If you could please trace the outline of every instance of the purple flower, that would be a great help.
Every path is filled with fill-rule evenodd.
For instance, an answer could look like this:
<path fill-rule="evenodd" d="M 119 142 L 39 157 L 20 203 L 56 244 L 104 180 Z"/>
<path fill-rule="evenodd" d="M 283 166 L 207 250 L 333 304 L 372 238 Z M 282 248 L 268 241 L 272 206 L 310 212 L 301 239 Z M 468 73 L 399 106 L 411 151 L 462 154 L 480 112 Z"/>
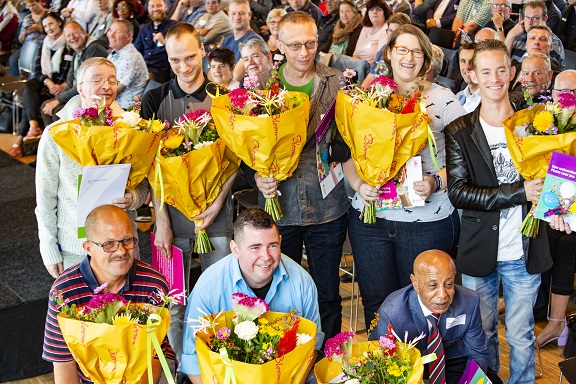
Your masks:
<path fill-rule="evenodd" d="M 558 104 L 559 104 L 561 108 L 565 108 L 576 107 L 576 95 L 573 94 L 569 92 L 563 92 L 559 94 L 558 99 Z"/>
<path fill-rule="evenodd" d="M 106 289 L 108 285 L 108 282 L 105 282 L 105 283 L 100 286 L 99 286 L 94 290 L 94 294 L 98 294 Z"/>
<path fill-rule="evenodd" d="M 245 89 L 256 89 L 259 85 L 258 77 L 256 76 L 247 76 L 243 78 L 245 79 L 244 80 L 243 84 Z"/>
<path fill-rule="evenodd" d="M 353 69 L 348 68 L 343 71 L 343 76 L 348 79 L 350 79 L 356 76 L 357 74 L 355 70 Z"/>
<path fill-rule="evenodd" d="M 226 340 L 230 337 L 231 333 L 230 329 L 226 327 L 222 328 L 217 332 L 217 338 L 220 340 Z"/>

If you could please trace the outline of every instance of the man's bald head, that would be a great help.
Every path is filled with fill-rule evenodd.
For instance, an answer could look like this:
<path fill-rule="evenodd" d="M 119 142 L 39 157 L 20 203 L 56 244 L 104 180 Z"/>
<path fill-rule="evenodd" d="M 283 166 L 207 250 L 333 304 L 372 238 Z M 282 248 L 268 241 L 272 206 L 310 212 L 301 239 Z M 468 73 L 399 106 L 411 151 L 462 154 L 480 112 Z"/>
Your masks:
<path fill-rule="evenodd" d="M 414 288 L 424 306 L 434 313 L 439 314 L 443 313 L 447 311 L 454 297 L 455 290 L 454 283 L 456 272 L 455 264 L 452 259 L 446 252 L 438 250 L 429 250 L 418 255 L 414 262 L 414 272 L 410 277 Z"/>

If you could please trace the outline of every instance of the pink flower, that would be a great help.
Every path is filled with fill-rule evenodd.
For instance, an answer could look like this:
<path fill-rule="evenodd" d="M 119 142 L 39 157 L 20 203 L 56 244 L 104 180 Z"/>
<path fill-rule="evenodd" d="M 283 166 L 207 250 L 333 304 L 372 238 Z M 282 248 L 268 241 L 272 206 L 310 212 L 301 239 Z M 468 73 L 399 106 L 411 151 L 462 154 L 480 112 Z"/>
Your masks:
<path fill-rule="evenodd" d="M 377 85 L 386 86 L 392 89 L 392 90 L 396 90 L 397 84 L 391 79 L 385 76 L 382 75 L 375 78 L 370 85 L 371 88 L 377 86 Z"/>
<path fill-rule="evenodd" d="M 344 355 L 344 350 L 342 349 L 342 345 L 347 342 L 351 341 L 355 334 L 351 332 L 341 332 L 334 337 L 330 339 L 326 342 L 324 351 L 326 356 L 331 359 Z"/>
<path fill-rule="evenodd" d="M 576 96 L 573 94 L 569 92 L 564 92 L 559 94 L 559 98 L 558 103 L 559 104 L 561 108 L 565 108 L 576 107 Z"/>
<path fill-rule="evenodd" d="M 105 283 L 98 287 L 94 290 L 94 294 L 98 294 L 106 289 L 108 285 L 108 282 L 105 282 Z"/>
<path fill-rule="evenodd" d="M 195 111 L 190 113 L 185 114 L 185 115 L 189 120 L 193 120 L 194 121 L 201 117 L 202 117 L 206 114 L 211 117 L 210 112 L 206 110 L 202 109 L 199 109 Z"/>
<path fill-rule="evenodd" d="M 229 94 L 230 102 L 234 108 L 243 109 L 245 106 L 249 98 L 249 95 L 246 89 L 237 88 L 239 89 L 237 89 L 232 90 Z"/>
<path fill-rule="evenodd" d="M 127 301 L 123 296 L 116 293 L 108 292 L 109 293 L 99 294 L 93 297 L 86 306 L 82 309 L 82 314 L 88 314 L 93 310 L 98 311 L 105 307 L 108 304 L 113 303 L 119 301 L 126 305 Z"/>
<path fill-rule="evenodd" d="M 249 320 L 251 321 L 257 318 L 262 314 L 270 310 L 268 304 L 263 300 L 259 298 L 255 297 L 248 296 L 242 293 L 234 293 L 232 296 L 232 308 L 237 314 L 241 322 L 245 320 Z"/>
<path fill-rule="evenodd" d="M 225 327 L 223 328 L 221 328 L 217 333 L 217 338 L 220 340 L 226 340 L 230 337 L 231 333 L 229 328 Z"/>
<path fill-rule="evenodd" d="M 259 85 L 259 81 L 257 76 L 246 76 L 245 78 L 244 76 L 244 80 L 243 84 L 245 89 L 256 89 Z"/>
<path fill-rule="evenodd" d="M 356 76 L 357 74 L 355 70 L 353 69 L 348 68 L 343 71 L 343 76 L 348 79 L 350 79 Z"/>

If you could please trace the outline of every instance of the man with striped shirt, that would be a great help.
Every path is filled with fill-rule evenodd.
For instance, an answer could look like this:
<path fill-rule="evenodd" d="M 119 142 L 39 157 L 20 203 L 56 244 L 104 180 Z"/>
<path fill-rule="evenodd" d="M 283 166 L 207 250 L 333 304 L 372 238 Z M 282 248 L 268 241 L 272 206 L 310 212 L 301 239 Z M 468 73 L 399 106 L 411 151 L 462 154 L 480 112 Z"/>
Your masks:
<path fill-rule="evenodd" d="M 68 305 L 85 306 L 94 295 L 94 289 L 108 282 L 107 291 L 123 295 L 131 303 L 146 303 L 158 305 L 156 291 L 168 294 L 168 285 L 161 274 L 148 265 L 134 258 L 133 251 L 137 242 L 130 217 L 121 209 L 112 205 L 105 205 L 96 208 L 88 215 L 85 226 L 87 239 L 82 245 L 88 255 L 82 262 L 66 270 L 56 279 L 51 291 L 59 291 Z M 57 303 L 50 299 L 46 321 L 43 351 L 42 358 L 54 364 L 54 383 L 93 383 L 90 379 L 82 374 L 64 340 L 56 317 L 60 311 Z M 161 346 L 167 358 L 175 359 L 175 355 L 166 338 Z M 155 359 L 152 364 L 154 381 L 158 382 L 161 372 L 159 360 Z"/>

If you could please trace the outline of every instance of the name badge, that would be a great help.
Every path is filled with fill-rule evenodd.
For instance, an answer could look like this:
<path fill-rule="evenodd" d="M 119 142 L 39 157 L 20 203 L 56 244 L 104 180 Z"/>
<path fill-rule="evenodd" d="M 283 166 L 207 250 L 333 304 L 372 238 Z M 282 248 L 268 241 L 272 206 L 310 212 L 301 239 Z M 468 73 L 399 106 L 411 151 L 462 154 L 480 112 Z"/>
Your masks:
<path fill-rule="evenodd" d="M 72 61 L 73 57 L 72 55 L 67 54 L 64 56 L 64 60 L 67 61 Z"/>
<path fill-rule="evenodd" d="M 157 43 L 157 47 L 162 47 L 165 45 L 163 44 L 162 44 L 159 40 Z"/>
<path fill-rule="evenodd" d="M 100 25 L 99 30 L 104 30 L 106 26 L 107 25 L 104 24 Z"/>
<path fill-rule="evenodd" d="M 454 4 L 454 9 L 457 10 L 458 10 L 459 6 L 457 3 L 455 6 Z"/>
<path fill-rule="evenodd" d="M 446 321 L 446 329 L 449 329 L 455 326 L 460 325 L 464 325 L 466 321 L 466 316 L 467 315 L 463 314 L 455 318 L 447 318 Z"/>
<path fill-rule="evenodd" d="M 198 21 L 198 25 L 201 27 L 204 27 L 206 25 L 207 21 L 204 19 L 202 19 Z"/>
<path fill-rule="evenodd" d="M 273 58 L 274 61 L 280 61 L 284 60 L 284 55 L 277 53 L 276 53 Z"/>

